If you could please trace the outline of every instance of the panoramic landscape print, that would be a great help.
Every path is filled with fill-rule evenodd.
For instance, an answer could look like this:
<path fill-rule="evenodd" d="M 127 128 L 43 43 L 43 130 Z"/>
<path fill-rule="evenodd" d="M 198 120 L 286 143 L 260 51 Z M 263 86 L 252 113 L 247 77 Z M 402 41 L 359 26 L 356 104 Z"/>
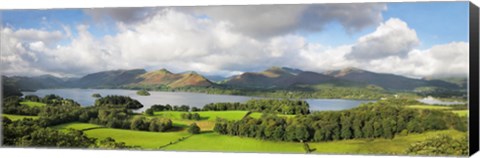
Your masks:
<path fill-rule="evenodd" d="M 428 2 L 424 3 L 368 3 L 220 6 L 58 9 L 34 10 L 1 10 L 1 30 L 2 136 L 1 143 L 2 147 L 108 149 L 129 150 L 235 152 L 316 154 L 415 155 L 467 156 L 468 152 L 468 75 L 469 69 L 468 16 L 468 2 Z"/>

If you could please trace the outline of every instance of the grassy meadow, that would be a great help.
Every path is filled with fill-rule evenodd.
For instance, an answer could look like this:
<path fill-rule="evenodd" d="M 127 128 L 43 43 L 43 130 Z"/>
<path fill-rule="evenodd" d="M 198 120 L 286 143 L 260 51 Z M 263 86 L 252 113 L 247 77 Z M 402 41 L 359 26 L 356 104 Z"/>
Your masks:
<path fill-rule="evenodd" d="M 228 120 L 239 120 L 243 118 L 248 112 L 249 111 L 207 111 L 189 112 L 192 113 L 198 113 L 202 119 L 198 120 L 192 120 L 182 119 L 181 116 L 182 113 L 186 113 L 188 112 L 170 111 L 162 111 L 160 112 L 154 112 L 154 116 L 147 116 L 148 118 L 159 117 L 168 118 L 172 120 L 174 126 L 181 127 L 185 128 L 189 126 L 190 124 L 195 123 L 200 127 L 202 131 L 209 131 L 213 130 L 215 123 L 216 118 L 220 118 Z M 249 115 L 249 116 L 255 118 L 260 118 L 263 114 L 259 112 L 254 112 Z M 296 115 L 279 115 L 277 116 L 284 117 L 293 117 Z"/>
<path fill-rule="evenodd" d="M 65 130 L 70 128 L 78 130 L 85 130 L 98 128 L 102 128 L 102 126 L 94 124 L 86 123 L 74 122 L 72 123 L 68 123 L 55 126 L 52 127 L 52 128 L 60 130 Z"/>
<path fill-rule="evenodd" d="M 38 102 L 26 101 L 22 101 L 24 102 L 20 102 L 20 104 L 25 105 L 32 107 L 40 107 L 47 106 L 45 105 L 47 104 Z"/>
<path fill-rule="evenodd" d="M 469 111 L 467 110 L 452 110 L 452 112 L 458 115 L 463 117 L 464 116 L 468 117 Z"/>
<path fill-rule="evenodd" d="M 422 109 L 430 109 L 443 110 L 447 110 L 451 109 L 451 107 L 443 106 L 427 105 L 408 105 L 410 106 L 405 106 L 409 108 Z"/>
<path fill-rule="evenodd" d="M 289 153 L 303 153 L 303 146 L 301 143 L 293 142 L 284 142 L 266 141 L 260 140 L 253 138 L 245 138 L 234 136 L 221 135 L 213 132 L 208 132 L 196 135 L 195 135 L 185 140 L 170 146 L 165 147 L 164 150 L 187 151 L 215 151 L 238 152 L 266 152 Z"/>
<path fill-rule="evenodd" d="M 310 148 L 315 148 L 317 153 L 324 153 L 347 154 L 351 153 L 360 154 L 404 154 L 405 150 L 412 144 L 416 142 L 426 140 L 427 138 L 435 136 L 441 134 L 446 134 L 456 138 L 463 137 L 464 133 L 459 131 L 453 130 L 442 130 L 440 131 L 431 131 L 419 134 L 410 134 L 406 136 L 402 136 L 396 135 L 394 139 L 385 139 L 381 138 L 373 139 L 360 139 L 344 140 L 328 142 L 313 143 L 309 143 Z"/>
<path fill-rule="evenodd" d="M 128 145 L 139 146 L 144 149 L 157 149 L 161 146 L 167 145 L 171 142 L 174 142 L 183 137 L 189 136 L 189 134 L 183 131 L 179 132 L 154 132 L 138 131 L 121 129 L 103 128 L 94 129 L 85 131 L 86 135 L 90 137 L 101 139 L 106 139 L 104 138 L 110 137 L 114 139 L 119 142 L 124 142 Z"/>
<path fill-rule="evenodd" d="M 18 120 L 24 119 L 25 118 L 29 118 L 36 119 L 39 117 L 37 116 L 31 116 L 21 115 L 5 114 L 1 114 L 1 116 L 4 116 L 8 118 L 13 121 Z"/>
<path fill-rule="evenodd" d="M 221 135 L 210 131 L 195 135 L 191 135 L 185 131 L 165 132 L 150 132 L 119 129 L 105 128 L 93 128 L 99 126 L 94 124 L 82 123 L 68 123 L 52 127 L 60 130 L 69 128 L 80 129 L 91 129 L 84 131 L 88 137 L 102 139 L 110 137 L 120 142 L 124 142 L 128 145 L 139 146 L 144 149 L 155 149 L 177 151 L 214 151 L 237 152 L 264 152 L 287 153 L 304 153 L 303 144 L 298 142 L 288 142 L 266 141 L 253 138 L 240 137 L 236 136 Z M 410 144 L 441 134 L 446 134 L 456 138 L 462 137 L 465 133 L 454 130 L 442 130 L 438 131 L 431 131 L 420 134 L 410 134 L 406 136 L 401 136 L 397 135 L 394 139 L 382 139 L 384 138 L 370 139 L 338 140 L 338 141 L 308 143 L 311 149 L 315 149 L 314 153 L 329 154 L 327 153 L 338 154 L 403 154 Z M 177 141 L 182 138 L 186 138 L 183 141 Z M 172 141 L 174 143 L 169 145 Z"/>

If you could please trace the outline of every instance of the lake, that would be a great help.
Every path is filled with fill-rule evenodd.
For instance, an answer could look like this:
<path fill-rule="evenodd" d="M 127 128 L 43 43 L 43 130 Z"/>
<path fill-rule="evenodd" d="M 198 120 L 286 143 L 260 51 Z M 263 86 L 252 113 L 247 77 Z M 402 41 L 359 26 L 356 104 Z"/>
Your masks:
<path fill-rule="evenodd" d="M 92 97 L 92 94 L 97 93 L 102 96 L 113 95 L 118 95 L 129 96 L 137 100 L 145 106 L 137 111 L 142 111 L 148 108 L 152 105 L 157 104 L 184 105 L 188 105 L 192 107 L 203 107 L 205 104 L 219 102 L 244 102 L 251 99 L 259 98 L 261 97 L 227 95 L 209 94 L 200 93 L 182 92 L 172 92 L 150 91 L 151 96 L 141 96 L 137 95 L 135 90 L 113 89 L 43 89 L 33 92 L 21 92 L 25 95 L 36 95 L 43 98 L 45 95 L 52 94 L 58 95 L 64 98 L 72 99 L 84 106 L 90 106 L 94 104 L 96 98 Z M 364 100 L 329 99 L 304 99 L 309 103 L 311 111 L 328 111 L 330 110 L 335 111 L 353 108 L 356 107 L 362 103 L 369 102 Z"/>

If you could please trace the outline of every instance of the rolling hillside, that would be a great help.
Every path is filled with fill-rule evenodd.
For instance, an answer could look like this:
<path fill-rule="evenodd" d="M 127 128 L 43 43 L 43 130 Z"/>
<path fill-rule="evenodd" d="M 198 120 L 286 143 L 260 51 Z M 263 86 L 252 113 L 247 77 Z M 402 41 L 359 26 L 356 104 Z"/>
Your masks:
<path fill-rule="evenodd" d="M 193 71 L 189 71 L 182 73 L 173 73 L 165 69 L 148 72 L 142 69 L 103 71 L 86 75 L 78 79 L 72 79 L 58 78 L 50 75 L 46 75 L 34 77 L 21 77 L 17 76 L 9 77 L 4 76 L 4 83 L 8 83 L 7 88 L 12 89 L 18 89 L 23 91 L 50 88 L 137 88 L 160 87 L 174 88 L 191 87 L 205 87 L 216 86 L 234 88 L 261 89 L 303 89 L 316 90 L 323 85 L 346 88 L 353 87 L 360 87 L 376 86 L 388 90 L 411 91 L 421 87 L 435 87 L 444 89 L 455 90 L 462 88 L 463 82 L 459 84 L 448 82 L 442 80 L 422 79 L 416 79 L 392 74 L 372 72 L 352 67 L 339 70 L 329 71 L 321 73 L 310 71 L 303 71 L 298 69 L 282 67 L 272 67 L 260 72 L 248 72 L 228 78 L 220 82 L 214 83 L 205 77 Z"/>
<path fill-rule="evenodd" d="M 141 75 L 137 77 L 138 82 L 131 84 L 132 85 L 150 85 L 154 86 L 159 85 L 164 85 L 173 88 L 183 87 L 190 86 L 200 86 L 202 87 L 209 86 L 213 85 L 211 81 L 210 81 L 204 77 L 194 72 L 189 72 L 176 74 L 169 71 L 165 69 L 155 71 L 146 73 Z"/>
<path fill-rule="evenodd" d="M 81 78 L 77 81 L 74 81 L 70 84 L 75 87 L 86 88 L 100 88 L 115 87 L 127 84 L 135 83 L 141 81 L 137 79 L 137 76 L 146 73 L 146 71 L 142 69 L 134 69 L 132 70 L 122 70 L 106 71 L 89 74 Z"/>
<path fill-rule="evenodd" d="M 396 90 L 413 90 L 419 87 L 440 87 L 450 89 L 457 89 L 460 87 L 454 84 L 443 81 L 437 80 L 426 80 L 409 78 L 402 76 L 392 74 L 380 73 L 376 73 L 356 68 L 351 67 L 343 69 L 332 71 L 328 71 L 323 74 L 337 78 L 353 82 L 369 84 L 376 85 L 381 87 L 385 89 Z"/>

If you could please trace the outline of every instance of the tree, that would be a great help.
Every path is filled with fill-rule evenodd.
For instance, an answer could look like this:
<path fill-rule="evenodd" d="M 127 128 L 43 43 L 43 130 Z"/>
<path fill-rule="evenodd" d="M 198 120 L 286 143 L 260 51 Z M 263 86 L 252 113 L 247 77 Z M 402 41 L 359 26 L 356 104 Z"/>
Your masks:
<path fill-rule="evenodd" d="M 127 96 L 109 95 L 108 96 L 101 98 L 96 99 L 95 104 L 96 107 L 108 107 L 134 109 L 138 109 L 143 107 L 143 105 L 137 100 L 131 98 Z"/>
<path fill-rule="evenodd" d="M 147 90 L 143 89 L 138 91 L 137 90 L 137 95 L 144 96 L 149 96 L 150 94 Z"/>
<path fill-rule="evenodd" d="M 123 142 L 116 142 L 113 138 L 109 137 L 106 138 L 98 142 L 99 143 L 95 146 L 102 149 L 126 149 L 137 148 L 134 146 L 129 146 L 127 145 Z"/>
<path fill-rule="evenodd" d="M 273 139 L 279 141 L 285 140 L 284 139 L 284 133 L 285 135 L 284 127 L 282 126 L 277 126 L 274 131 L 273 134 Z"/>
<path fill-rule="evenodd" d="M 315 130 L 314 135 L 314 141 L 324 141 L 326 140 L 325 136 L 325 132 L 323 128 L 319 128 Z"/>
<path fill-rule="evenodd" d="M 96 93 L 92 94 L 92 97 L 97 98 L 101 98 L 103 96 L 99 95 L 101 94 Z"/>
<path fill-rule="evenodd" d="M 374 121 L 373 125 L 374 131 L 373 131 L 374 133 L 373 134 L 375 138 L 379 137 L 383 135 L 383 129 L 382 124 L 378 121 Z"/>
<path fill-rule="evenodd" d="M 146 118 L 142 116 L 141 117 L 137 117 L 133 118 L 133 120 L 131 122 L 130 128 L 133 130 L 144 130 L 148 129 L 148 125 L 146 123 Z"/>
<path fill-rule="evenodd" d="M 197 125 L 196 123 L 193 123 L 189 126 L 188 131 L 189 133 L 194 134 L 199 134 L 200 133 L 200 129 Z"/>
<path fill-rule="evenodd" d="M 292 141 L 296 139 L 296 131 L 294 125 L 288 125 L 285 132 L 286 136 L 285 138 L 287 139 L 285 140 Z"/>
<path fill-rule="evenodd" d="M 362 119 L 357 119 L 359 118 L 355 119 L 354 120 L 352 126 L 354 138 L 361 138 L 363 137 L 362 126 Z"/>
<path fill-rule="evenodd" d="M 304 125 L 300 125 L 296 127 L 295 132 L 295 138 L 301 142 L 303 142 L 309 138 L 310 136 L 310 135 L 306 126 Z"/>
<path fill-rule="evenodd" d="M 196 107 L 192 107 L 191 110 L 192 112 L 201 111 L 201 109 Z"/>
<path fill-rule="evenodd" d="M 153 116 L 154 115 L 154 111 L 151 109 L 147 109 L 146 111 L 145 109 L 145 114 L 149 116 Z"/>
<path fill-rule="evenodd" d="M 196 120 L 200 120 L 201 118 L 199 114 L 197 113 L 193 113 L 192 118 L 190 119 Z"/>
<path fill-rule="evenodd" d="M 372 123 L 374 121 L 370 121 L 366 122 L 362 129 L 364 137 L 367 138 L 372 138 L 374 135 L 374 131 Z"/>
<path fill-rule="evenodd" d="M 468 140 L 466 136 L 465 136 L 460 139 L 453 139 L 451 136 L 442 134 L 428 139 L 424 141 L 418 142 L 413 144 L 407 149 L 406 153 L 409 154 L 423 155 L 438 156 L 450 156 L 454 155 L 461 156 L 467 156 L 469 152 L 468 144 Z"/>
<path fill-rule="evenodd" d="M 388 139 L 392 139 L 394 136 L 394 129 L 393 124 L 394 126 L 394 121 L 389 118 L 382 120 L 383 133 L 383 137 Z"/>
<path fill-rule="evenodd" d="M 160 129 L 161 123 L 160 125 L 159 120 L 158 118 L 154 118 L 150 120 L 149 129 L 149 131 L 153 131 L 156 132 L 160 131 Z"/>
<path fill-rule="evenodd" d="M 341 121 L 341 137 L 344 139 L 351 139 L 353 134 L 352 135 L 351 126 L 352 128 L 351 117 L 347 115 L 349 114 L 344 114 L 343 116 L 342 114 Z"/>

